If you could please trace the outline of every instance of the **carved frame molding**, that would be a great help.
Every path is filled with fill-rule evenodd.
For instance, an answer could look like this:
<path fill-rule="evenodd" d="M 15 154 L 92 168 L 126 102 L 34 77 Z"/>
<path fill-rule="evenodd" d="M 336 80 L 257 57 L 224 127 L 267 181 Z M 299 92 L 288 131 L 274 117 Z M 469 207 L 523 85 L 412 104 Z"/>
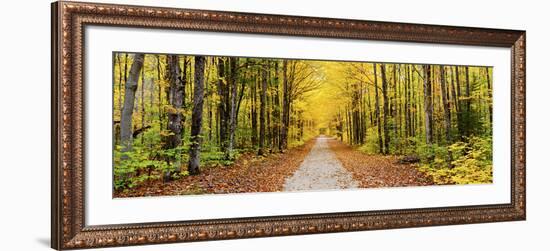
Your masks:
<path fill-rule="evenodd" d="M 67 249 L 210 240 L 290 235 L 444 225 L 520 220 L 526 219 L 525 129 L 526 35 L 524 31 L 367 21 L 228 12 L 73 2 L 54 2 L 52 6 L 52 157 L 52 230 L 52 249 Z M 262 217 L 202 220 L 192 221 L 125 224 L 118 225 L 85 226 L 84 179 L 84 107 L 85 103 L 83 90 L 84 30 L 87 25 L 97 25 L 129 27 L 264 34 L 353 39 L 506 47 L 511 49 L 512 113 L 511 204 L 486 205 L 417 209 L 410 209 Z"/>

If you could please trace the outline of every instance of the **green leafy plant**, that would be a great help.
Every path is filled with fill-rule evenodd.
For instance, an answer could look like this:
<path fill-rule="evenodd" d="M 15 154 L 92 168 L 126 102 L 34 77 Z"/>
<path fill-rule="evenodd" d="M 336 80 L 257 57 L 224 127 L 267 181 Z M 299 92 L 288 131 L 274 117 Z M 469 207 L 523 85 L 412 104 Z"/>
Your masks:
<path fill-rule="evenodd" d="M 459 141 L 447 147 L 433 145 L 431 150 L 423 146 L 424 150 L 420 151 L 423 162 L 419 168 L 422 171 L 430 175 L 437 184 L 480 184 L 492 182 L 492 141 L 491 137 L 485 137 L 473 136 L 465 139 L 466 142 Z M 451 168 L 447 162 L 448 151 L 452 154 Z M 426 157 L 431 155 L 432 153 L 434 157 L 431 161 Z"/>

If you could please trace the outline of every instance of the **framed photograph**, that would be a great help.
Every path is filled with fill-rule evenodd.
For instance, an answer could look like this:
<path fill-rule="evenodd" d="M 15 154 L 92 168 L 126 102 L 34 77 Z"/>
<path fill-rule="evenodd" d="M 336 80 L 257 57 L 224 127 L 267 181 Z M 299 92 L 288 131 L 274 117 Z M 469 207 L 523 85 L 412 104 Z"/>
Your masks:
<path fill-rule="evenodd" d="M 526 219 L 525 148 L 525 57 L 526 31 L 306 17 L 73 2 L 54 2 L 52 10 L 52 248 L 69 249 L 291 235 L 522 220 Z"/>

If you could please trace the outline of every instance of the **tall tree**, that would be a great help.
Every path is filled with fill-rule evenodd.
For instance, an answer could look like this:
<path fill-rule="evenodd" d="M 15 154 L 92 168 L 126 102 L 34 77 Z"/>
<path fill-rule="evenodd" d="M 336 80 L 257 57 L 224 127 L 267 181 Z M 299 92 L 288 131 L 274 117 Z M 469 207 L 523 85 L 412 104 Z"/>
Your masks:
<path fill-rule="evenodd" d="M 431 75 L 432 71 L 432 65 L 423 65 L 423 78 L 424 100 L 425 123 L 426 143 L 430 145 L 433 143 L 433 106 L 432 99 L 433 101 L 432 92 L 432 79 Z"/>
<path fill-rule="evenodd" d="M 470 136 L 472 133 L 472 123 L 471 102 L 471 96 L 470 89 L 471 85 L 470 80 L 469 68 L 467 65 L 465 68 L 465 112 L 466 116 L 462 119 L 464 119 L 465 127 L 464 135 L 462 136 Z"/>
<path fill-rule="evenodd" d="M 410 65 L 406 65 L 405 85 L 405 119 L 406 137 L 409 137 L 413 135 L 413 126 L 411 112 L 411 86 L 412 70 Z"/>
<path fill-rule="evenodd" d="M 487 67 L 485 69 L 487 85 L 488 99 L 489 97 L 488 106 L 489 116 L 490 124 L 492 125 L 493 120 L 493 116 L 492 93 L 492 83 L 490 74 L 489 69 L 491 68 Z"/>
<path fill-rule="evenodd" d="M 451 142 L 451 120 L 450 105 L 447 96 L 447 91 L 445 71 L 445 66 L 442 65 L 438 68 L 440 68 L 440 86 L 442 102 L 444 114 L 445 130 L 445 134 L 446 144 L 450 144 Z M 449 169 L 452 165 L 451 166 L 452 158 L 452 153 L 448 150 L 447 159 Z"/>
<path fill-rule="evenodd" d="M 228 122 L 229 130 L 228 144 L 225 150 L 225 159 L 229 160 L 233 159 L 233 150 L 234 146 L 236 125 L 237 113 L 236 105 L 237 99 L 237 81 L 238 69 L 237 64 L 239 59 L 235 57 L 229 57 L 229 73 L 228 86 L 231 91 L 230 96 L 230 107 L 229 112 L 230 110 L 229 118 Z"/>
<path fill-rule="evenodd" d="M 275 60 L 274 65 L 274 69 L 273 88 L 272 92 L 274 93 L 273 98 L 273 107 L 272 114 L 273 124 L 273 128 L 272 147 L 274 148 L 278 148 L 279 147 L 280 137 L 280 114 L 279 81 L 279 62 Z"/>
<path fill-rule="evenodd" d="M 156 56 L 157 62 L 157 73 L 158 93 L 158 112 L 159 128 L 163 128 L 163 118 L 162 107 L 163 103 L 162 96 L 163 91 L 162 88 L 162 84 L 161 63 L 160 56 L 158 55 Z M 159 130 L 159 135 L 161 135 L 161 130 Z"/>
<path fill-rule="evenodd" d="M 455 111 L 458 112 L 459 108 L 458 104 L 458 100 L 456 90 L 456 85 L 457 79 L 453 70 L 454 69 L 450 67 L 450 75 L 451 83 L 450 81 L 451 92 L 452 102 L 454 105 Z"/>
<path fill-rule="evenodd" d="M 460 70 L 458 66 L 454 66 L 455 75 L 456 87 L 455 89 L 457 98 L 457 103 L 456 107 L 457 111 L 456 117 L 457 115 L 457 125 L 458 133 L 460 136 L 464 135 L 465 129 L 464 130 L 465 125 L 463 115 L 463 105 L 464 101 L 462 99 L 462 95 L 460 79 Z"/>
<path fill-rule="evenodd" d="M 141 81 L 140 96 L 141 112 L 140 110 L 141 120 L 141 129 L 139 130 L 144 130 L 145 128 L 145 67 L 142 67 L 141 76 Z M 145 143 L 144 142 L 144 137 L 141 137 L 141 144 Z"/>
<path fill-rule="evenodd" d="M 132 149 L 133 139 L 133 127 L 132 120 L 135 102 L 135 96 L 138 84 L 139 75 L 143 66 L 144 60 L 144 54 L 138 53 L 134 55 L 133 62 L 130 71 L 128 79 L 125 83 L 125 90 L 124 101 L 121 116 L 121 143 L 123 152 L 129 151 Z"/>
<path fill-rule="evenodd" d="M 257 107 L 256 109 L 257 103 L 257 90 L 258 80 L 256 75 L 252 79 L 250 91 L 251 93 L 251 102 L 250 106 L 251 110 L 251 116 L 250 114 L 251 120 L 251 125 L 252 129 L 251 142 L 253 146 L 257 145 L 257 138 L 258 133 L 257 128 L 257 120 L 258 122 L 257 115 Z"/>
<path fill-rule="evenodd" d="M 389 151 L 389 140 L 390 142 L 389 128 L 388 119 L 389 111 L 388 102 L 389 104 L 388 95 L 388 83 L 386 73 L 386 66 L 385 64 L 381 64 L 381 73 L 382 85 L 383 107 L 383 119 L 384 141 L 384 148 L 383 153 L 388 155 Z"/>
<path fill-rule="evenodd" d="M 217 110 L 218 116 L 219 142 L 223 152 L 226 152 L 227 147 L 228 143 L 227 141 L 228 123 L 229 106 L 228 105 L 228 84 L 227 84 L 225 64 L 226 59 L 218 56 L 217 60 L 218 84 L 217 88 L 220 101 L 219 100 Z"/>
<path fill-rule="evenodd" d="M 200 152 L 202 139 L 200 137 L 202 125 L 203 102 L 204 96 L 204 80 L 205 60 L 205 56 L 195 56 L 195 70 L 193 103 L 192 118 L 191 131 L 190 144 L 189 157 L 188 170 L 189 174 L 194 175 L 198 174 L 200 171 L 199 167 L 200 163 Z"/>
<path fill-rule="evenodd" d="M 261 73 L 261 84 L 260 107 L 260 125 L 259 146 L 258 155 L 264 155 L 264 146 L 266 130 L 266 112 L 267 90 L 267 74 L 268 72 L 267 65 L 265 65 L 263 70 L 262 68 Z"/>
<path fill-rule="evenodd" d="M 283 60 L 283 89 L 282 116 L 281 135 L 279 145 L 279 151 L 283 152 L 287 147 L 287 141 L 288 133 L 290 118 L 290 86 L 288 60 Z"/>
<path fill-rule="evenodd" d="M 445 131 L 445 135 L 447 143 L 451 142 L 451 120 L 450 107 L 450 103 L 447 97 L 447 90 L 446 81 L 445 70 L 445 66 L 440 66 L 440 74 L 441 96 L 444 114 Z"/>
<path fill-rule="evenodd" d="M 167 149 L 176 149 L 173 157 L 169 157 L 169 162 L 172 166 L 171 170 L 167 170 L 164 174 L 164 180 L 166 181 L 170 180 L 173 173 L 179 173 L 181 170 L 181 150 L 177 149 L 182 145 L 183 117 L 182 112 L 185 95 L 186 76 L 180 76 L 180 61 L 178 55 L 169 55 L 166 57 L 167 63 L 167 71 L 169 83 L 169 102 L 170 106 L 167 110 L 168 121 L 167 128 L 170 133 L 166 138 L 165 147 Z"/>
<path fill-rule="evenodd" d="M 374 87 L 375 91 L 375 112 L 376 120 L 378 135 L 378 139 L 379 153 L 384 153 L 384 148 L 382 132 L 382 127 L 380 109 L 378 83 L 377 64 L 373 62 Z"/>
<path fill-rule="evenodd" d="M 128 53 L 125 53 L 123 76 L 124 83 L 126 83 L 128 79 L 128 60 L 129 56 Z M 122 100 L 122 92 L 120 92 L 119 95 L 119 99 Z M 122 112 L 123 107 L 119 104 L 119 109 L 121 110 L 121 114 Z"/>
<path fill-rule="evenodd" d="M 301 62 L 297 60 L 283 60 L 283 100 L 282 124 L 280 142 L 279 146 L 280 150 L 285 150 L 288 144 L 289 134 L 291 135 L 291 139 L 295 136 L 291 130 L 295 124 L 290 122 L 297 122 L 295 121 L 291 121 L 291 114 L 295 115 L 297 111 L 293 111 L 293 102 L 308 93 L 316 89 L 320 86 L 320 80 L 311 77 L 317 72 L 311 65 L 306 62 Z"/>
<path fill-rule="evenodd" d="M 123 79 L 122 64 L 121 56 L 118 52 L 115 57 L 117 62 L 118 68 L 118 91 L 118 104 L 117 108 L 119 112 L 120 111 L 122 110 L 122 77 Z"/>

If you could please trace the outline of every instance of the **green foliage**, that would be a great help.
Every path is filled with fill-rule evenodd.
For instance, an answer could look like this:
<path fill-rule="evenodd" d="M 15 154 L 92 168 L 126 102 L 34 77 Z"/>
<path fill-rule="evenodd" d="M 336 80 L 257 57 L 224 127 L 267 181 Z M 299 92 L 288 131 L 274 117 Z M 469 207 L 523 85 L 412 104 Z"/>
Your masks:
<path fill-rule="evenodd" d="M 421 160 L 424 160 L 425 162 L 429 162 L 434 165 L 439 166 L 445 163 L 445 159 L 447 155 L 447 149 L 445 146 L 441 146 L 437 144 L 433 144 L 429 145 L 422 142 L 417 141 L 415 144 L 415 152 Z"/>
<path fill-rule="evenodd" d="M 136 146 L 130 151 L 122 152 L 119 146 L 114 152 L 114 185 L 115 189 L 119 189 L 132 188 L 145 181 L 158 178 L 158 174 L 151 174 L 150 170 L 156 169 L 163 170 L 168 168 L 167 162 L 155 160 L 151 158 L 150 153 L 146 151 L 142 147 Z"/>
<path fill-rule="evenodd" d="M 492 182 L 492 138 L 489 136 L 472 136 L 462 141 L 458 141 L 448 146 L 435 144 L 427 145 L 422 137 L 411 137 L 403 140 L 401 143 L 405 146 L 403 154 L 409 156 L 418 156 L 422 162 L 419 165 L 419 170 L 427 174 L 438 184 L 479 184 Z M 367 133 L 366 143 L 358 147 L 358 150 L 368 154 L 379 154 L 377 133 Z M 448 158 L 451 153 L 452 159 L 449 167 Z"/>
<path fill-rule="evenodd" d="M 289 148 L 292 148 L 304 145 L 305 143 L 305 141 L 303 140 L 292 140 L 294 141 L 290 141 L 288 145 Z"/>
<path fill-rule="evenodd" d="M 435 145 L 431 147 L 422 146 L 418 153 L 423 161 L 419 169 L 432 177 L 437 184 L 479 184 L 492 182 L 492 138 L 487 136 L 483 137 L 473 136 L 466 139 L 466 142 L 459 141 L 447 147 L 443 147 Z M 452 156 L 451 167 L 449 167 L 447 160 L 449 152 Z M 434 156 L 431 162 L 429 156 Z"/>
<path fill-rule="evenodd" d="M 377 132 L 375 127 L 367 129 L 366 143 L 360 146 L 359 146 L 358 150 L 368 154 L 378 154 L 379 150 Z"/>
<path fill-rule="evenodd" d="M 232 159 L 230 160 L 226 160 L 224 152 L 220 151 L 219 148 L 212 148 L 207 151 L 205 151 L 201 152 L 201 163 L 202 163 L 207 166 L 226 166 L 230 165 L 234 163 L 234 159 L 237 159 L 240 155 L 240 153 L 236 151 L 233 151 L 231 155 L 232 155 Z"/>

